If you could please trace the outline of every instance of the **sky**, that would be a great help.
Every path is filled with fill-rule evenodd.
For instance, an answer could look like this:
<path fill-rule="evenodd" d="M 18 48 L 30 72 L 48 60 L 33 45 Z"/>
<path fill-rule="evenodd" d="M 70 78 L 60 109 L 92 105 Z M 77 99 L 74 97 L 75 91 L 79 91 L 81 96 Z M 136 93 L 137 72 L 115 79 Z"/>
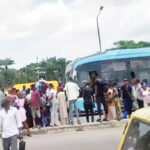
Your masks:
<path fill-rule="evenodd" d="M 100 6 L 104 6 L 99 18 L 99 24 L 101 36 L 102 51 L 113 47 L 113 43 L 120 40 L 150 41 L 150 2 L 149 0 L 0 0 L 0 59 L 9 58 L 13 59 L 16 63 L 11 67 L 18 69 L 30 63 L 35 63 L 38 56 L 39 60 L 50 57 L 65 58 L 68 60 L 72 60 L 79 57 L 90 55 L 99 51 L 99 46 L 97 32 L 96 19 Z"/>

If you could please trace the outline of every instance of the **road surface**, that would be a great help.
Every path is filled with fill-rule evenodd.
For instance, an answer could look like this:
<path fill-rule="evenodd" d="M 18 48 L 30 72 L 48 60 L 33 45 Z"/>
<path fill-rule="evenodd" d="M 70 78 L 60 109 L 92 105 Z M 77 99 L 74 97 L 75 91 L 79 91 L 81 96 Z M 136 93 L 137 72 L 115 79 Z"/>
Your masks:
<path fill-rule="evenodd" d="M 124 128 L 120 127 L 118 128 L 114 128 L 100 129 L 96 129 L 81 131 L 70 131 L 58 133 L 51 133 L 40 135 L 34 135 L 30 138 L 27 138 L 26 136 L 25 140 L 27 144 L 26 150 L 70 150 L 117 150 L 118 144 L 119 144 L 123 129 Z M 2 149 L 2 146 L 0 144 L 0 150 Z"/>

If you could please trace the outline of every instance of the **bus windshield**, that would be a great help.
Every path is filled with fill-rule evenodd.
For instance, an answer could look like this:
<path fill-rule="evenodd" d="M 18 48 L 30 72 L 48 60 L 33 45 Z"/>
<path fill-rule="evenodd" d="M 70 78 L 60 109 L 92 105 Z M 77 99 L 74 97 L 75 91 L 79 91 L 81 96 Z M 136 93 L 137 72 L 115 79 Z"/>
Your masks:
<path fill-rule="evenodd" d="M 134 120 L 131 124 L 127 135 L 123 146 L 122 150 L 150 150 L 150 124 L 143 122 L 139 120 Z"/>

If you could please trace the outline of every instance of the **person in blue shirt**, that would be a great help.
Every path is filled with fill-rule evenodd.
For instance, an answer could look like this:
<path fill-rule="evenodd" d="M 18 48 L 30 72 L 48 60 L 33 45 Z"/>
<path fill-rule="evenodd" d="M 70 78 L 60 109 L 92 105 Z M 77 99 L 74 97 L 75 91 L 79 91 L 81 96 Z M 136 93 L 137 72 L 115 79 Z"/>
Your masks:
<path fill-rule="evenodd" d="M 25 97 L 26 95 L 26 87 L 27 86 L 23 85 L 23 89 L 22 92 Z"/>

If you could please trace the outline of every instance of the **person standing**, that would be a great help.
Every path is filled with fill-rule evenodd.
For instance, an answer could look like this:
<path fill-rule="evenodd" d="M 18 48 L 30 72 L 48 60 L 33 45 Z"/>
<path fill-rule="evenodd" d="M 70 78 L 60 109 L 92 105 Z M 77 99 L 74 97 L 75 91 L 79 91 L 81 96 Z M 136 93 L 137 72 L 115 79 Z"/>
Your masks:
<path fill-rule="evenodd" d="M 21 118 L 20 118 L 18 110 L 14 107 L 10 106 L 10 100 L 8 99 L 4 99 L 3 104 L 3 108 L 0 112 L 0 128 L 2 132 L 2 138 L 3 150 L 17 150 L 17 141 L 18 135 L 20 139 L 22 139 L 22 135 L 21 131 L 22 129 L 22 125 Z"/>
<path fill-rule="evenodd" d="M 14 106 L 15 101 L 17 98 L 16 92 L 15 89 L 11 88 L 13 89 L 9 89 L 8 91 L 8 95 L 7 98 L 11 100 L 10 102 L 12 106 L 13 104 Z"/>
<path fill-rule="evenodd" d="M 86 114 L 86 119 L 88 123 L 89 121 L 89 110 L 91 114 L 91 121 L 94 122 L 94 118 L 93 105 L 94 105 L 93 102 L 92 98 L 93 92 L 92 88 L 90 87 L 89 83 L 86 83 L 84 88 L 83 89 L 83 95 L 84 103 L 84 107 Z"/>
<path fill-rule="evenodd" d="M 121 120 L 123 116 L 121 104 L 120 95 L 120 90 L 117 86 L 117 84 L 115 81 L 113 84 L 113 88 L 112 86 L 113 90 L 115 103 L 116 111 L 117 116 L 116 114 L 117 120 Z"/>
<path fill-rule="evenodd" d="M 22 92 L 19 92 L 17 93 L 18 99 L 16 99 L 15 104 L 16 102 L 16 107 L 17 105 L 18 109 L 21 119 L 23 126 L 23 127 L 27 129 L 27 136 L 31 136 L 27 122 L 27 120 L 26 111 L 24 107 L 25 101 L 24 96 Z"/>
<path fill-rule="evenodd" d="M 54 89 L 52 84 L 49 84 L 46 94 L 48 98 L 49 104 L 50 102 L 50 106 L 51 120 L 50 125 L 51 127 L 56 126 L 60 125 L 59 124 L 58 117 L 58 104 L 57 93 L 55 89 Z"/>
<path fill-rule="evenodd" d="M 47 110 L 47 107 L 45 106 L 47 106 L 46 93 L 42 93 L 40 98 L 41 104 L 41 112 L 42 124 L 43 128 L 44 127 L 49 125 L 49 114 Z"/>
<path fill-rule="evenodd" d="M 2 101 L 4 100 L 5 96 L 5 95 L 0 87 L 0 111 L 2 108 Z"/>
<path fill-rule="evenodd" d="M 22 89 L 23 87 L 22 92 L 25 97 L 26 93 L 26 86 L 24 84 L 23 86 Z"/>
<path fill-rule="evenodd" d="M 124 107 L 124 108 L 126 112 L 129 116 L 129 118 L 132 112 L 132 98 L 131 93 L 132 95 L 132 89 L 129 85 L 128 79 L 124 79 L 124 84 L 121 88 L 121 97 L 123 101 Z"/>
<path fill-rule="evenodd" d="M 36 125 L 40 128 L 41 117 L 40 110 L 40 95 L 36 88 L 34 87 L 36 86 L 32 86 L 31 100 L 30 103 L 31 109 L 33 120 L 33 127 L 37 126 Z M 37 119 L 37 124 L 36 122 Z"/>
<path fill-rule="evenodd" d="M 69 78 L 69 82 L 67 82 L 64 89 L 66 93 L 67 99 L 69 103 L 69 123 L 73 125 L 74 123 L 74 110 L 77 118 L 77 123 L 80 124 L 81 124 L 79 116 L 79 114 L 77 106 L 77 99 L 79 96 L 79 91 L 80 89 L 76 83 L 74 83 L 72 78 Z"/>
<path fill-rule="evenodd" d="M 133 104 L 132 102 L 133 110 L 137 110 L 139 108 L 137 100 L 137 81 L 133 83 L 132 84 L 131 89 L 132 87 L 132 94 L 131 92 L 132 95 Z"/>
<path fill-rule="evenodd" d="M 58 100 L 59 104 L 59 109 L 61 124 L 63 125 L 67 125 L 68 123 L 68 116 L 67 109 L 66 96 L 64 90 L 63 92 L 63 87 L 59 87 L 59 93 L 57 95 Z"/>
<path fill-rule="evenodd" d="M 106 96 L 107 94 L 108 104 L 108 114 L 107 119 L 110 120 L 116 120 L 117 116 L 116 115 L 116 110 L 115 99 L 115 95 L 114 90 L 112 86 L 111 85 L 108 89 L 107 93 Z"/>
<path fill-rule="evenodd" d="M 27 121 L 27 123 L 29 127 L 29 128 L 33 127 L 33 120 L 30 106 L 31 97 L 31 93 L 32 93 L 29 88 L 26 90 L 25 103 L 24 107 L 26 111 Z"/>
<path fill-rule="evenodd" d="M 144 107 L 146 107 L 150 106 L 150 88 L 148 87 L 147 87 L 146 83 L 142 83 L 142 94 L 144 103 Z"/>
<path fill-rule="evenodd" d="M 99 77 L 97 77 L 95 81 L 95 99 L 97 103 L 99 118 L 98 120 L 100 123 L 101 119 L 101 104 L 103 104 L 105 112 L 105 116 L 103 120 L 103 121 L 107 121 L 108 109 L 105 98 L 104 94 L 105 90 L 104 89 L 104 85 L 103 80 Z"/>
<path fill-rule="evenodd" d="M 137 100 L 139 108 L 143 108 L 144 106 L 143 98 L 142 93 L 142 86 L 139 80 L 137 80 L 136 93 L 137 91 Z"/>

